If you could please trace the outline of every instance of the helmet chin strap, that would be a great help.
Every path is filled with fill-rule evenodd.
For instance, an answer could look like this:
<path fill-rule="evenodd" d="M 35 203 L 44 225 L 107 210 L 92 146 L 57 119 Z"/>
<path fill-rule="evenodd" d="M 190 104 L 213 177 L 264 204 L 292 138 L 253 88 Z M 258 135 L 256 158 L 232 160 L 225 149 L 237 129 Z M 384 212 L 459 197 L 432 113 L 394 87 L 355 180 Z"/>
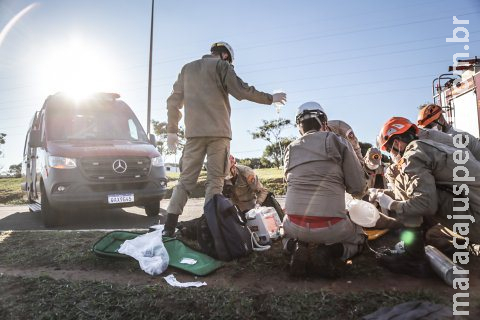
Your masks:
<path fill-rule="evenodd" d="M 445 122 L 444 123 L 440 123 L 438 120 L 434 122 L 436 123 L 441 127 L 441 131 L 445 132 L 447 128 L 447 126 Z"/>
<path fill-rule="evenodd" d="M 319 123 L 320 127 L 321 130 L 323 131 L 327 131 L 327 126 L 326 122 L 322 122 L 318 117 L 315 117 L 316 121 Z"/>

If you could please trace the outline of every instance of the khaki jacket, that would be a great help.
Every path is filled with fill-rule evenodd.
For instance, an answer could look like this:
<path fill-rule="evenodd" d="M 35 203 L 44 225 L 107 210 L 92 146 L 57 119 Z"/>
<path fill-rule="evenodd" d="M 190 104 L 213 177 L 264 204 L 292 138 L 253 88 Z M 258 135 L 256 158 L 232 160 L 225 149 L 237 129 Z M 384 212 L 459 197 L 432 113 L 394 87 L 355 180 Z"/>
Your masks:
<path fill-rule="evenodd" d="M 448 146 L 456 148 L 453 142 L 453 137 L 451 134 L 440 131 L 428 129 L 419 128 L 418 136 L 419 140 L 430 140 L 435 142 L 444 144 Z M 395 177 L 398 175 L 399 171 L 396 164 L 390 164 L 385 171 L 385 177 L 388 183 L 395 185 Z M 452 126 L 449 132 L 453 132 Z M 474 150 L 470 149 L 470 150 L 474 155 Z M 480 158 L 474 157 L 478 160 Z"/>
<path fill-rule="evenodd" d="M 394 203 L 392 209 L 398 214 L 408 216 L 432 216 L 436 214 L 439 221 L 444 225 L 451 228 L 454 222 L 465 222 L 465 220 L 459 221 L 448 219 L 448 215 L 470 214 L 474 216 L 476 222 L 470 230 L 472 234 L 476 228 L 476 237 L 480 236 L 478 229 L 480 218 L 480 162 L 476 161 L 469 149 L 459 149 L 429 140 L 417 140 L 411 142 L 407 147 L 403 157 L 398 166 L 399 172 L 395 179 L 395 198 L 402 200 Z M 461 167 L 468 169 L 469 175 L 475 181 L 454 181 L 454 172 L 457 172 L 457 176 L 463 177 L 464 171 L 454 171 Z M 453 210 L 454 207 L 463 209 L 464 203 L 460 201 L 454 201 L 454 198 L 464 198 L 468 195 L 468 210 L 462 212 Z M 461 159 L 465 159 L 467 153 L 470 159 L 464 164 L 455 163 L 454 155 L 455 151 L 462 154 Z M 464 187 L 468 190 L 468 194 L 462 193 Z"/>
<path fill-rule="evenodd" d="M 355 134 L 351 126 L 345 122 L 341 120 L 330 120 L 327 124 L 329 129 L 333 132 L 340 136 L 349 141 L 355 153 L 361 164 L 365 163 L 364 161 L 358 139 Z"/>
<path fill-rule="evenodd" d="M 450 127 L 450 129 L 446 133 L 453 137 L 458 134 L 462 135 L 464 140 L 463 141 L 468 138 L 468 142 L 467 147 L 472 153 L 476 159 L 480 161 L 480 140 L 471 134 L 467 132 L 456 129 L 454 127 Z"/>
<path fill-rule="evenodd" d="M 475 158 L 480 161 L 480 140 L 467 132 L 460 131 L 450 127 L 449 131 L 446 133 L 440 131 L 425 129 L 420 129 L 418 136 L 420 140 L 431 140 L 445 144 L 454 147 L 453 141 L 453 137 L 458 134 L 461 134 L 464 140 L 468 138 L 468 142 L 467 147 L 472 153 Z"/>
<path fill-rule="evenodd" d="M 374 170 L 369 169 L 365 167 L 364 169 L 366 174 L 368 188 L 386 189 L 387 185 L 387 181 L 388 182 L 385 176 L 385 167 L 383 163 L 376 169 Z"/>
<path fill-rule="evenodd" d="M 363 195 L 366 189 L 366 179 L 361 165 L 354 153 L 351 144 L 343 138 L 331 132 L 311 131 L 294 141 L 287 147 L 285 159 L 285 172 L 287 183 L 287 192 L 285 205 L 287 214 L 297 215 L 333 217 L 346 218 L 345 201 L 345 191 L 359 197 Z"/>
<path fill-rule="evenodd" d="M 253 87 L 242 81 L 236 74 L 232 65 L 216 56 L 206 55 L 200 59 L 186 64 L 182 69 L 173 87 L 173 91 L 167 101 L 168 118 L 167 133 L 178 133 L 178 123 L 182 116 L 180 109 L 185 106 L 185 138 L 202 137 L 219 137 L 232 138 L 230 121 L 231 109 L 228 95 L 230 94 L 239 100 L 245 99 L 267 105 L 272 103 L 272 95 L 258 91 Z"/>
<path fill-rule="evenodd" d="M 241 165 L 236 165 L 236 169 L 237 173 L 234 179 L 227 180 L 225 184 L 232 183 L 232 202 L 237 205 L 240 209 L 242 211 L 253 209 L 257 203 L 262 204 L 265 200 L 268 194 L 268 190 L 262 185 L 254 171 L 254 170 L 247 166 Z"/>

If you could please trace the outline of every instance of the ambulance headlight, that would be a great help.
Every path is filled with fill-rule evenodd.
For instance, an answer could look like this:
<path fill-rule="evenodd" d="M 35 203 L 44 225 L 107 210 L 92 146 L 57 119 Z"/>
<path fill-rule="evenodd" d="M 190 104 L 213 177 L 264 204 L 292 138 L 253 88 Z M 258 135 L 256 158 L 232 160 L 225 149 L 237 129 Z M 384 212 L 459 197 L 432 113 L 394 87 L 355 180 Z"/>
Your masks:
<path fill-rule="evenodd" d="M 77 167 L 75 159 L 63 157 L 53 156 L 49 156 L 48 159 L 48 163 L 51 168 L 64 169 L 70 169 L 75 168 Z"/>

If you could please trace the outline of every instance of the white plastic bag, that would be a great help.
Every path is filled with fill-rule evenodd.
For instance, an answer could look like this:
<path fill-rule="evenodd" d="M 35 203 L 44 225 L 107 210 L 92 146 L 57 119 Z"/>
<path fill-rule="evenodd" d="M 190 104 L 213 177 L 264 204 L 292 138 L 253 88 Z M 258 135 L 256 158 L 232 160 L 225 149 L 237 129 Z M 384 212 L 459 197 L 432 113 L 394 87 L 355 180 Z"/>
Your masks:
<path fill-rule="evenodd" d="M 139 261 L 140 268 L 150 275 L 158 275 L 162 273 L 167 269 L 169 262 L 169 258 L 168 253 L 162 241 L 162 234 L 163 228 L 161 228 L 156 231 L 144 234 L 134 239 L 125 241 L 118 250 L 118 252 L 132 257 Z"/>
<path fill-rule="evenodd" d="M 353 200 L 354 200 L 351 194 L 350 194 L 346 192 L 345 193 L 345 201 L 346 209 L 348 210 L 350 202 Z"/>
<path fill-rule="evenodd" d="M 347 208 L 349 212 L 350 217 L 353 222 L 363 227 L 374 227 L 380 217 L 379 212 L 375 206 L 369 202 L 361 200 L 354 199 L 349 202 Z"/>

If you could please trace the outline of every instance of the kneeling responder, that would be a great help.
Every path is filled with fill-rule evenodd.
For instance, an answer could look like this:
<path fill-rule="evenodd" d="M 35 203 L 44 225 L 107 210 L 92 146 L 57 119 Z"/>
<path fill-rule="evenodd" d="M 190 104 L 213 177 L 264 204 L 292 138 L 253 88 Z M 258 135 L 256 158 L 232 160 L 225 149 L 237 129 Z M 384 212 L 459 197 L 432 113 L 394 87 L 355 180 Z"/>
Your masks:
<path fill-rule="evenodd" d="M 407 119 L 400 117 L 393 117 L 384 124 L 378 140 L 382 150 L 389 152 L 396 164 L 397 170 L 394 182 L 393 195 L 386 192 L 376 192 L 376 198 L 381 207 L 390 210 L 406 228 L 404 242 L 405 252 L 401 254 L 382 257 L 379 263 L 395 272 L 421 276 L 423 271 L 428 270 L 424 247 L 424 237 L 421 227 L 428 229 L 440 223 L 458 233 L 465 236 L 465 224 L 468 224 L 467 229 L 470 242 L 478 243 L 480 239 L 479 225 L 480 213 L 480 181 L 471 177 L 480 177 L 480 163 L 475 160 L 471 152 L 465 148 L 456 148 L 430 140 L 418 140 L 418 128 Z M 434 243 L 429 243 L 441 249 L 445 245 L 445 241 L 439 241 L 437 237 Z M 464 171 L 457 176 L 459 165 Z M 462 139 L 458 136 L 459 145 Z M 466 216 L 472 219 L 465 220 Z M 462 165 L 458 164 L 460 158 Z"/>
<path fill-rule="evenodd" d="M 274 198 L 273 194 L 269 192 L 262 184 L 259 179 L 254 170 L 248 166 L 237 164 L 235 157 L 231 154 L 229 157 L 229 173 L 224 182 L 223 195 L 231 200 L 233 204 L 237 206 L 242 212 L 246 212 L 258 206 L 271 206 L 275 208 L 281 218 L 283 217 L 283 212 L 278 212 L 281 208 L 280 207 Z M 193 240 L 196 239 L 197 223 L 200 218 L 190 220 L 178 223 L 178 228 L 182 235 Z"/>
<path fill-rule="evenodd" d="M 291 275 L 303 275 L 309 270 L 322 276 L 331 277 L 336 275 L 335 265 L 339 261 L 348 259 L 361 251 L 366 238 L 362 228 L 351 221 L 347 215 L 345 207 L 345 191 L 361 198 L 366 190 L 366 180 L 364 172 L 360 163 L 354 152 L 350 143 L 338 135 L 327 131 L 327 116 L 323 108 L 317 102 L 308 102 L 301 105 L 297 111 L 296 120 L 301 136 L 287 147 L 285 158 L 285 172 L 287 184 L 287 190 L 285 206 L 286 214 L 283 223 L 286 240 L 286 249 L 291 253 L 289 265 Z"/>
<path fill-rule="evenodd" d="M 234 204 L 238 206 L 241 211 L 244 212 L 253 209 L 256 205 L 261 206 L 268 196 L 268 191 L 263 186 L 252 168 L 244 165 L 237 164 L 234 156 L 230 155 L 229 160 L 230 167 L 229 174 L 225 179 L 223 194 L 227 197 L 231 199 Z"/>
<path fill-rule="evenodd" d="M 475 158 L 480 161 L 480 140 L 471 134 L 464 131 L 458 130 L 451 125 L 447 121 L 443 115 L 444 111 L 441 107 L 435 104 L 427 104 L 423 105 L 419 112 L 417 122 L 418 126 L 427 130 L 439 131 L 447 134 L 452 137 L 458 134 L 461 134 L 467 147 L 472 153 Z M 438 141 L 436 138 L 429 138 L 435 141 Z M 451 145 L 451 142 L 445 144 Z M 446 142 L 440 141 L 439 142 L 445 143 Z"/>
<path fill-rule="evenodd" d="M 364 164 L 364 158 L 362 155 L 361 148 L 358 139 L 355 134 L 352 127 L 344 121 L 340 120 L 328 120 L 327 125 L 326 131 L 330 131 L 333 132 L 347 140 L 352 146 L 354 152 L 362 165 Z"/>

